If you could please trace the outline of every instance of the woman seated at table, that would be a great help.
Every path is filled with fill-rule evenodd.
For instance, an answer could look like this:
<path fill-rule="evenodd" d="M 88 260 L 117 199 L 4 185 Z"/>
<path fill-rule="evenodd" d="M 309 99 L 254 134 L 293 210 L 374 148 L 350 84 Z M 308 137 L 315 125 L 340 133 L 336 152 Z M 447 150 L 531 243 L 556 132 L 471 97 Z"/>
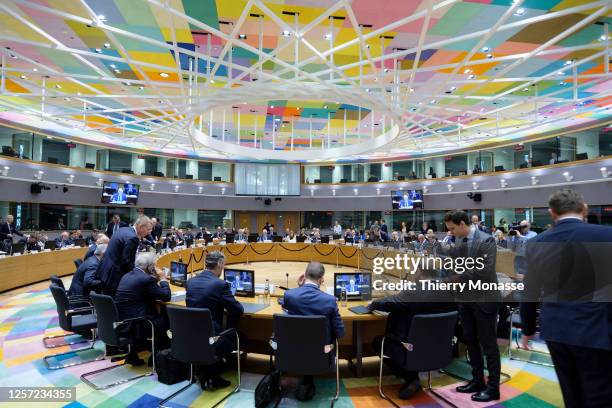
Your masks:
<path fill-rule="evenodd" d="M 284 243 L 285 242 L 295 243 L 296 241 L 296 236 L 293 230 L 289 230 L 291 231 L 283 238 Z"/>
<path fill-rule="evenodd" d="M 33 233 L 27 238 L 25 250 L 29 252 L 34 251 L 41 252 L 44 248 L 44 243 L 39 242 L 39 237 L 38 233 Z"/>

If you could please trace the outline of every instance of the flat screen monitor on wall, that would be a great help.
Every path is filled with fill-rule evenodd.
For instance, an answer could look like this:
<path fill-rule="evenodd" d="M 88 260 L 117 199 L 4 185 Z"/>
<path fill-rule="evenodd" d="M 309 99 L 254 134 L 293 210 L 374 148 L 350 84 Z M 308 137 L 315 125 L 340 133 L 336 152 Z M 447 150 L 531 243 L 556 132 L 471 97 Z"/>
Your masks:
<path fill-rule="evenodd" d="M 234 177 L 236 192 L 237 195 L 270 196 L 296 196 L 300 195 L 300 168 L 299 164 L 271 164 L 249 163 L 236 163 L 234 167 Z"/>
<path fill-rule="evenodd" d="M 423 209 L 424 207 L 423 193 L 422 190 L 401 190 L 397 191 L 391 191 L 392 205 L 393 210 L 406 210 Z"/>
<path fill-rule="evenodd" d="M 139 185 L 130 183 L 104 182 L 101 200 L 102 204 L 129 205 L 136 205 L 138 201 L 139 191 Z"/>

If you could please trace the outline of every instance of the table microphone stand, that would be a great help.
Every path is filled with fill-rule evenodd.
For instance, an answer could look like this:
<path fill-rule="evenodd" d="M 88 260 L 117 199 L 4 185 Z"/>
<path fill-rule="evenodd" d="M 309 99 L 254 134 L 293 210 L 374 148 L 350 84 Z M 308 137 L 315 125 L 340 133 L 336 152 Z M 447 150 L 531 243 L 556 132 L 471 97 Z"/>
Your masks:
<path fill-rule="evenodd" d="M 286 273 L 286 287 L 289 288 L 289 282 L 288 284 L 289 280 L 289 273 Z"/>

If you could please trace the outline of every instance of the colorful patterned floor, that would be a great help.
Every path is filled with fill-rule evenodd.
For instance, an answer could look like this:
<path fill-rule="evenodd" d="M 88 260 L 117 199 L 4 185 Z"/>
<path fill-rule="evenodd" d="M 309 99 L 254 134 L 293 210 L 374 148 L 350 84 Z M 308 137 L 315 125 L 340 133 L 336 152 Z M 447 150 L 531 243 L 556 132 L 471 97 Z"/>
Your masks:
<path fill-rule="evenodd" d="M 57 325 L 57 317 L 54 303 L 45 284 L 39 284 L 0 295 L 0 385 L 4 387 L 13 386 L 75 386 L 77 391 L 77 402 L 48 404 L 43 406 L 90 407 L 155 407 L 160 400 L 184 385 L 183 383 L 169 386 L 157 382 L 154 376 L 148 377 L 103 391 L 95 391 L 79 380 L 80 374 L 110 365 L 108 360 L 52 371 L 46 369 L 41 359 L 46 355 L 69 350 L 66 345 L 49 351 L 42 346 L 41 338 L 45 335 L 62 334 Z M 456 393 L 453 389 L 459 380 L 445 375 L 435 376 L 433 383 L 440 393 L 460 407 L 545 407 L 562 406 L 561 394 L 553 369 L 517 361 L 511 361 L 505 358 L 501 369 L 512 378 L 501 386 L 502 399 L 494 403 L 478 404 L 470 402 L 469 396 Z M 358 408 L 391 406 L 378 397 L 375 377 L 347 378 L 342 380 L 340 399 L 335 405 L 339 408 Z M 202 392 L 196 384 L 169 406 L 180 407 L 207 407 L 213 405 L 224 395 L 225 391 Z M 329 406 L 329 398 L 334 392 L 334 380 L 322 379 L 316 382 L 317 394 L 314 400 L 308 403 L 301 403 L 289 397 L 281 401 L 280 407 L 317 407 Z M 224 403 L 226 407 L 253 407 L 253 392 L 261 374 L 244 373 L 242 379 L 242 391 L 233 395 Z M 411 401 L 401 401 L 401 406 L 418 408 L 445 406 L 441 402 L 423 392 L 419 392 Z M 386 391 L 389 396 L 396 397 L 400 385 L 393 377 L 385 377 Z M 463 360 L 456 360 L 449 370 L 467 375 L 470 371 Z M 227 379 L 237 380 L 228 373 L 224 375 Z M 291 387 L 292 379 L 285 381 Z M 22 408 L 26 404 L 13 404 Z"/>

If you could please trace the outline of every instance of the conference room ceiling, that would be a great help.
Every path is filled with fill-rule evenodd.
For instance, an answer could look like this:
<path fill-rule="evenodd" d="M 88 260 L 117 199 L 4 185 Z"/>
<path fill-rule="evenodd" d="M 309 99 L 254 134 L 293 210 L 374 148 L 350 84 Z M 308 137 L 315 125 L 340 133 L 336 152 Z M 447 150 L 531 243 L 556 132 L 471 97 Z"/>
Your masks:
<path fill-rule="evenodd" d="M 421 1 L 417 0 L 127 0 L 3 0 L 0 4 L 0 39 L 2 62 L 0 121 L 28 129 L 44 130 L 46 134 L 97 145 L 198 159 L 296 161 L 361 161 L 411 158 L 518 141 L 527 137 L 610 120 L 612 76 L 609 72 L 611 1 L 544 0 Z"/>

